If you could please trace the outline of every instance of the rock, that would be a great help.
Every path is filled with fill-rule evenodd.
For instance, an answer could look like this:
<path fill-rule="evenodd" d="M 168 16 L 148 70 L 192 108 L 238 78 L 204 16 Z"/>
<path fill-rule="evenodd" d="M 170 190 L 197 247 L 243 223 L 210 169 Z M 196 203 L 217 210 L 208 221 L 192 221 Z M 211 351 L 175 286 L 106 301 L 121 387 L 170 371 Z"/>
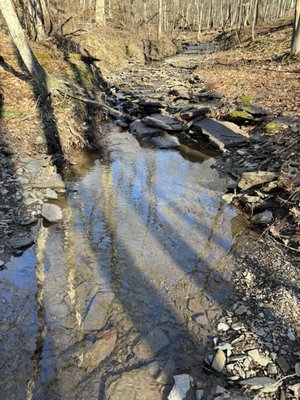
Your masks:
<path fill-rule="evenodd" d="M 262 366 L 267 366 L 269 364 L 270 360 L 266 357 L 261 355 L 257 349 L 255 349 L 250 351 L 249 350 L 248 354 L 256 363 Z"/>
<path fill-rule="evenodd" d="M 250 103 L 248 104 L 243 104 L 240 106 L 241 110 L 246 112 L 250 114 L 255 117 L 259 117 L 268 116 L 272 114 L 271 112 L 265 109 L 258 103 Z"/>
<path fill-rule="evenodd" d="M 199 99 L 202 101 L 208 101 L 219 100 L 223 98 L 223 94 L 218 92 L 202 92 L 198 94 Z"/>
<path fill-rule="evenodd" d="M 243 173 L 241 178 L 238 183 L 238 187 L 242 190 L 244 191 L 256 186 L 259 186 L 272 181 L 276 179 L 277 178 L 277 174 L 272 172 L 264 171 L 258 171 L 254 172 L 247 172 Z"/>
<path fill-rule="evenodd" d="M 204 395 L 204 390 L 200 389 L 201 390 L 197 390 L 196 393 L 196 400 L 202 400 L 202 399 Z"/>
<path fill-rule="evenodd" d="M 248 124 L 253 121 L 254 121 L 254 116 L 249 113 L 245 111 L 240 111 L 236 110 L 228 113 L 224 118 L 227 121 L 229 121 L 238 125 L 244 125 Z"/>
<path fill-rule="evenodd" d="M 50 199 L 54 199 L 54 200 L 58 198 L 58 195 L 57 194 L 53 189 L 47 188 L 45 194 L 45 198 Z"/>
<path fill-rule="evenodd" d="M 151 137 L 158 134 L 162 133 L 162 130 L 152 126 L 148 125 L 140 120 L 136 120 L 130 124 L 130 132 L 134 134 L 137 138 L 142 139 Z"/>
<path fill-rule="evenodd" d="M 204 116 L 206 114 L 210 112 L 210 107 L 201 107 L 197 108 L 193 107 L 186 107 L 180 111 L 179 116 L 186 121 L 190 121 L 200 116 Z"/>
<path fill-rule="evenodd" d="M 146 140 L 152 143 L 159 148 L 164 149 L 169 149 L 176 148 L 180 146 L 180 143 L 177 137 L 170 135 L 166 133 L 163 133 L 158 136 L 150 137 L 152 138 L 146 139 Z"/>
<path fill-rule="evenodd" d="M 242 361 L 246 359 L 246 355 L 242 354 L 238 355 L 235 355 L 230 357 L 229 361 L 232 362 L 238 362 Z"/>
<path fill-rule="evenodd" d="M 195 398 L 195 391 L 194 386 L 193 379 L 190 375 L 186 374 L 184 374 L 180 375 L 174 376 L 175 385 L 174 386 L 168 397 L 168 400 L 194 400 Z"/>
<path fill-rule="evenodd" d="M 50 222 L 56 222 L 60 221 L 63 217 L 63 215 L 62 211 L 60 207 L 56 205 L 48 203 L 46 203 L 42 205 L 41 215 L 47 220 Z"/>
<path fill-rule="evenodd" d="M 143 359 L 150 358 L 164 350 L 170 343 L 169 339 L 162 329 L 156 327 L 146 335 L 134 348 L 134 353 L 137 358 Z"/>
<path fill-rule="evenodd" d="M 267 123 L 264 127 L 264 129 L 263 127 L 264 132 L 269 133 L 275 133 L 279 131 L 280 130 L 280 126 L 279 125 L 276 121 L 274 121 Z"/>
<path fill-rule="evenodd" d="M 13 237 L 8 240 L 9 245 L 15 249 L 20 249 L 31 245 L 34 243 L 34 239 L 30 236 L 23 236 L 19 237 L 15 236 L 17 237 Z"/>
<path fill-rule="evenodd" d="M 228 204 L 231 204 L 233 200 L 236 196 L 235 194 L 230 193 L 222 195 L 222 199 Z"/>
<path fill-rule="evenodd" d="M 26 170 L 30 172 L 31 174 L 36 175 L 39 173 L 42 167 L 41 162 L 41 160 L 34 160 L 25 165 Z"/>
<path fill-rule="evenodd" d="M 220 349 L 224 351 L 231 351 L 233 348 L 231 344 L 229 343 L 220 343 L 214 348 L 219 349 Z"/>
<path fill-rule="evenodd" d="M 215 355 L 212 363 L 212 367 L 215 371 L 220 372 L 224 369 L 226 361 L 226 357 L 224 352 L 220 349 L 218 349 Z"/>
<path fill-rule="evenodd" d="M 228 331 L 230 327 L 225 323 L 220 322 L 217 326 L 217 330 L 220 331 L 224 331 L 224 332 Z"/>
<path fill-rule="evenodd" d="M 300 397 L 300 383 L 297 383 L 293 385 L 289 385 L 288 388 L 290 390 L 294 393 L 294 397 L 295 399 L 299 399 Z"/>
<path fill-rule="evenodd" d="M 249 136 L 249 142 L 253 144 L 258 144 L 263 142 L 265 140 L 260 136 L 262 135 L 257 134 L 253 134 Z"/>
<path fill-rule="evenodd" d="M 235 330 L 233 331 L 238 331 L 244 329 L 244 324 L 242 323 L 236 322 L 238 323 L 234 323 L 231 325 L 231 329 Z"/>
<path fill-rule="evenodd" d="M 289 330 L 287 335 L 289 339 L 289 340 L 294 341 L 296 340 L 296 338 L 294 334 L 290 331 Z"/>
<path fill-rule="evenodd" d="M 3 260 L 0 260 L 0 267 L 2 267 L 5 263 Z"/>
<path fill-rule="evenodd" d="M 22 185 L 24 189 L 29 189 L 33 188 L 44 189 L 50 188 L 59 190 L 60 191 L 64 191 L 65 189 L 65 185 L 60 174 L 52 174 L 48 176 L 43 176 L 38 179 L 37 180 L 38 176 L 33 181 L 32 179 L 28 185 Z"/>
<path fill-rule="evenodd" d="M 273 214 L 271 211 L 267 210 L 265 211 L 257 214 L 253 216 L 251 220 L 254 224 L 261 225 L 269 225 L 273 220 Z"/>
<path fill-rule="evenodd" d="M 254 377 L 256 378 L 252 378 L 245 380 L 240 381 L 239 384 L 242 386 L 249 386 L 251 390 L 254 390 L 266 388 L 268 386 L 276 384 L 276 382 L 274 379 L 267 377 Z"/>
<path fill-rule="evenodd" d="M 243 315 L 244 314 L 248 311 L 247 307 L 243 305 L 240 306 L 235 310 L 235 314 L 239 316 Z"/>
<path fill-rule="evenodd" d="M 183 129 L 181 124 L 177 122 L 177 121 L 170 117 L 159 114 L 153 114 L 144 118 L 143 118 L 142 122 L 147 124 L 149 126 L 166 131 L 180 131 Z"/>
<path fill-rule="evenodd" d="M 276 361 L 277 364 L 284 373 L 286 373 L 290 370 L 290 366 L 284 357 L 281 356 L 277 358 Z"/>
<path fill-rule="evenodd" d="M 204 136 L 208 138 L 213 145 L 221 150 L 242 146 L 246 145 L 247 141 L 246 137 L 243 135 L 243 131 L 236 125 L 232 123 L 209 118 L 205 118 L 199 121 L 198 121 L 192 125 L 192 129 Z"/>
<path fill-rule="evenodd" d="M 300 363 L 296 363 L 295 366 L 295 372 L 298 377 L 300 377 Z"/>
<path fill-rule="evenodd" d="M 82 362 L 81 367 L 86 368 L 89 375 L 92 371 L 99 366 L 99 364 L 111 354 L 116 344 L 117 340 L 117 330 L 114 328 L 110 328 L 110 329 L 101 333 L 102 338 L 98 340 L 94 343 L 90 343 L 85 347 L 83 348 L 82 355 Z"/>

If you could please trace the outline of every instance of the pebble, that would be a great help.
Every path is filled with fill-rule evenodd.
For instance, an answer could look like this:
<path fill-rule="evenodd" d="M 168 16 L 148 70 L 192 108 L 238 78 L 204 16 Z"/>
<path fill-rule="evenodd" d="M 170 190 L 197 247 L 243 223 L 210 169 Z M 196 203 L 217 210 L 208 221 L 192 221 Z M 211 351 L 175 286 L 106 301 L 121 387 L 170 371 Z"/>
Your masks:
<path fill-rule="evenodd" d="M 284 357 L 281 356 L 277 358 L 276 361 L 277 364 L 284 373 L 286 373 L 290 370 L 290 366 Z"/>
<path fill-rule="evenodd" d="M 212 367 L 215 371 L 220 372 L 222 371 L 225 366 L 226 361 L 226 357 L 224 352 L 220 349 L 218 349 L 215 355 L 212 363 Z"/>
<path fill-rule="evenodd" d="M 0 260 L 0 267 L 2 267 L 5 263 L 3 260 Z"/>
<path fill-rule="evenodd" d="M 225 323 L 220 322 L 217 326 L 217 330 L 219 331 L 223 331 L 225 332 L 229 330 L 231 328 Z"/>
<path fill-rule="evenodd" d="M 243 315 L 243 314 L 247 313 L 248 310 L 246 306 L 242 305 L 240 306 L 235 310 L 235 314 L 239 316 Z"/>
<path fill-rule="evenodd" d="M 295 335 L 290 331 L 289 331 L 287 335 L 288 337 L 291 341 L 295 341 L 296 339 Z"/>

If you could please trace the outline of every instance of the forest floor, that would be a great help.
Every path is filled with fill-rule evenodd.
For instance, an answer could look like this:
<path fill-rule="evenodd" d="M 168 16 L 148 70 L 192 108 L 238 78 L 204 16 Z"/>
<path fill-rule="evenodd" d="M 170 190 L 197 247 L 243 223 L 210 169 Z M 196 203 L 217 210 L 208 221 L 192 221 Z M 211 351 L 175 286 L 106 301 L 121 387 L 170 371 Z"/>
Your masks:
<path fill-rule="evenodd" d="M 294 373 L 295 365 L 299 365 L 300 355 L 297 345 L 300 334 L 299 286 L 300 206 L 300 61 L 285 57 L 289 49 L 291 28 L 284 21 L 279 25 L 265 26 L 258 31 L 256 41 L 251 42 L 249 32 L 243 36 L 241 45 L 233 46 L 230 39 L 219 42 L 220 51 L 208 55 L 193 74 L 204 80 L 207 89 L 223 93 L 222 107 L 215 109 L 212 116 L 222 118 L 229 112 L 238 108 L 241 103 L 257 102 L 271 113 L 267 118 L 259 119 L 243 127 L 249 134 L 259 138 L 255 145 L 232 151 L 221 160 L 221 170 L 236 178 L 248 171 L 265 171 L 277 173 L 278 177 L 276 186 L 270 188 L 270 194 L 247 191 L 244 197 L 230 189 L 228 193 L 233 204 L 245 210 L 250 217 L 258 202 L 262 210 L 271 209 L 275 218 L 270 224 L 259 229 L 259 239 L 257 235 L 239 239 L 235 249 L 239 266 L 234 281 L 237 289 L 245 295 L 232 313 L 225 313 L 221 323 L 229 325 L 249 322 L 251 330 L 257 332 L 258 344 L 246 343 L 250 350 L 257 346 L 266 349 L 263 356 L 259 354 L 256 369 L 263 376 L 283 377 Z M 89 146 L 90 135 L 100 119 L 109 118 L 100 110 L 66 98 L 53 97 L 46 106 L 41 106 L 30 79 L 20 66 L 15 50 L 7 36 L 1 33 L 1 47 L 0 90 L 1 113 L 0 128 L 0 163 L 1 167 L 0 212 L 0 233 L 5 239 L 0 246 L 0 268 L 10 257 L 9 246 L 3 245 L 7 238 L 16 237 L 20 242 L 20 237 L 28 238 L 28 226 L 36 219 L 38 211 L 24 217 L 23 207 L 27 207 L 33 199 L 40 206 L 47 193 L 45 188 L 28 191 L 25 204 L 19 185 L 26 186 L 27 182 L 23 175 L 25 167 L 35 168 L 34 162 L 42 160 L 44 169 L 54 176 L 53 164 L 64 154 L 65 158 L 72 157 L 72 148 Z M 82 85 L 90 90 L 95 90 L 95 79 L 106 78 L 117 73 L 115 69 L 128 67 L 127 59 L 131 57 L 137 64 L 144 61 L 144 49 L 136 45 L 129 50 L 123 45 L 112 51 L 106 62 L 100 61 L 104 77 L 99 69 L 92 69 L 82 61 L 72 48 L 66 55 L 56 48 L 46 45 L 34 45 L 34 50 L 42 65 L 51 72 Z M 250 340 L 245 325 L 236 330 L 220 331 L 220 338 L 225 344 L 231 340 L 230 334 L 240 333 Z M 294 392 L 287 384 L 284 391 L 278 392 L 282 400 L 286 398 L 297 398 L 300 383 Z M 264 361 L 264 356 L 276 360 L 276 354 L 280 355 L 274 370 L 270 371 Z M 105 42 L 109 48 L 114 49 L 117 43 L 105 37 Z M 105 47 L 92 55 L 105 58 Z M 248 308 L 241 314 L 236 313 L 242 305 Z M 96 95 L 102 96 L 105 90 L 104 85 Z M 88 47 L 91 52 L 94 46 L 92 41 Z M 49 139 L 55 137 L 59 146 Z M 275 342 L 269 337 L 273 330 Z M 273 399 L 275 394 L 266 394 Z M 270 309 L 274 315 L 270 317 Z M 295 383 L 292 379 L 290 385 Z"/>

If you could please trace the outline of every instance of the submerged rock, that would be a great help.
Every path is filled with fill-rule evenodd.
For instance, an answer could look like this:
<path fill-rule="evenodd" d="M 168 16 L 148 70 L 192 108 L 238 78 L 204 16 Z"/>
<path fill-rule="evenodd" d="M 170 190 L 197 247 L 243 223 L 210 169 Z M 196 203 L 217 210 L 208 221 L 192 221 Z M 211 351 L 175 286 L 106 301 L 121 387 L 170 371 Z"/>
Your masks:
<path fill-rule="evenodd" d="M 158 136 L 156 136 L 152 137 L 147 140 L 148 141 L 152 143 L 159 148 L 163 149 L 167 149 L 176 148 L 180 146 L 180 143 L 177 137 L 170 135 L 166 133 L 163 133 Z"/>
<path fill-rule="evenodd" d="M 193 378 L 190 375 L 186 374 L 181 374 L 183 375 L 178 375 L 174 376 L 175 385 L 174 386 L 168 397 L 168 400 L 194 400 L 195 398 L 195 394 Z"/>
<path fill-rule="evenodd" d="M 130 130 L 137 138 L 141 139 L 150 137 L 156 135 L 161 134 L 162 130 L 163 129 L 152 126 L 151 126 L 140 120 L 137 120 L 130 124 Z"/>
<path fill-rule="evenodd" d="M 134 351 L 135 356 L 142 359 L 146 358 L 150 358 L 155 355 L 159 353 L 163 350 L 170 344 L 169 340 L 167 336 L 162 329 L 156 327 L 151 331 L 135 346 Z"/>

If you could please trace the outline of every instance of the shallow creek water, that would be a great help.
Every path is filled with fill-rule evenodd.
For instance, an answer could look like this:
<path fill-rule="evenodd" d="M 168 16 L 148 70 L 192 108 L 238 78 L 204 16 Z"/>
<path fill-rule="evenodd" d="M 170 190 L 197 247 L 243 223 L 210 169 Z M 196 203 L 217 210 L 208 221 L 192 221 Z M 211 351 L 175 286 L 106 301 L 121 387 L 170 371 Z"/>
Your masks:
<path fill-rule="evenodd" d="M 177 373 L 189 373 L 198 381 L 207 381 L 208 377 L 203 370 L 203 361 L 213 334 L 212 322 L 235 296 L 229 280 L 234 264 L 229 254 L 234 236 L 240 228 L 239 220 L 234 209 L 223 204 L 221 196 L 225 183 L 213 167 L 214 160 L 202 154 L 195 163 L 186 159 L 177 151 L 142 148 L 130 134 L 115 132 L 108 136 L 105 155 L 100 158 L 83 154 L 76 155 L 77 164 L 64 173 L 68 191 L 67 198 L 59 203 L 64 209 L 64 220 L 60 224 L 47 226 L 42 224 L 36 227 L 37 239 L 34 246 L 9 262 L 6 269 L 0 272 L 1 312 L 1 399 L 51 399 L 152 400 L 166 399 L 171 388 L 173 375 Z M 183 154 L 189 153 L 185 147 Z"/>

